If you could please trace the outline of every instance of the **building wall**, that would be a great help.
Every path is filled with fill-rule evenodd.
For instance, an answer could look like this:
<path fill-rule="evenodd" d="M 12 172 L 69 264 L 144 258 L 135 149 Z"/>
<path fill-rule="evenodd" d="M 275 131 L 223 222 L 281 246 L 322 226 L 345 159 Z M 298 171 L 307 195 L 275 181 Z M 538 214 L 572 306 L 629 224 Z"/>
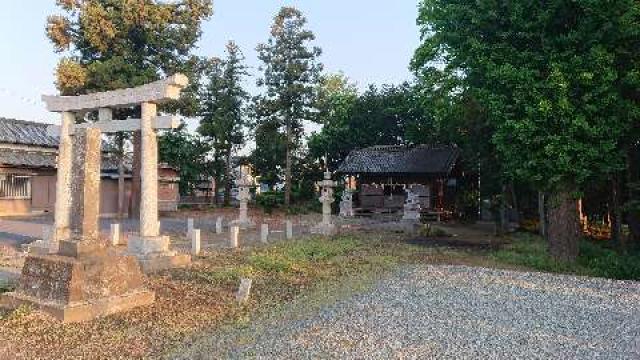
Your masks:
<path fill-rule="evenodd" d="M 0 174 L 15 174 L 31 176 L 31 199 L 0 199 L 0 216 L 28 215 L 37 212 L 53 212 L 55 208 L 56 176 L 53 170 L 37 170 L 18 168 L 5 167 L 0 169 Z M 164 179 L 159 182 L 158 193 L 159 211 L 176 211 L 179 199 L 178 184 L 171 179 L 175 178 L 175 170 L 164 171 Z M 118 179 L 104 178 L 101 180 L 100 203 L 100 212 L 102 217 L 112 217 L 117 215 L 118 207 Z M 131 179 L 125 179 L 125 213 L 127 210 L 131 195 Z M 168 175 L 173 174 L 173 178 Z"/>
<path fill-rule="evenodd" d="M 0 199 L 0 215 L 6 216 L 8 215 L 12 215 L 29 214 L 31 211 L 31 204 L 30 200 L 26 199 L 27 200 L 21 199 L 14 199 L 8 200 Z"/>

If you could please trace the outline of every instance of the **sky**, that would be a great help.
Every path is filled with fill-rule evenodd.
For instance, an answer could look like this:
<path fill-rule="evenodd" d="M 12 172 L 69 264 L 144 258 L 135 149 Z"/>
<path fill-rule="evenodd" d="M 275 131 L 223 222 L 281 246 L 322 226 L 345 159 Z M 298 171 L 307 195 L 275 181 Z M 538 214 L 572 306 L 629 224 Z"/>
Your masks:
<path fill-rule="evenodd" d="M 195 53 L 205 56 L 224 56 L 225 44 L 230 40 L 235 40 L 245 54 L 246 62 L 254 76 L 247 80 L 247 87 L 252 94 L 259 90 L 254 85 L 257 78 L 259 62 L 255 50 L 256 45 L 268 39 L 270 24 L 281 6 L 292 5 L 302 10 L 308 20 L 308 28 L 316 34 L 316 45 L 322 48 L 323 54 L 320 59 L 328 73 L 342 72 L 362 89 L 371 84 L 396 84 L 413 78 L 408 68 L 411 57 L 419 42 L 419 32 L 416 24 L 418 0 L 302 0 L 294 1 L 258 0 L 214 0 L 214 16 L 202 26 L 203 34 Z M 0 117 L 56 123 L 60 120 L 56 114 L 48 113 L 40 99 L 42 94 L 56 94 L 53 75 L 55 67 L 61 55 L 55 53 L 44 32 L 47 15 L 59 13 L 54 0 L 3 0 L 3 10 L 0 15 Z"/>

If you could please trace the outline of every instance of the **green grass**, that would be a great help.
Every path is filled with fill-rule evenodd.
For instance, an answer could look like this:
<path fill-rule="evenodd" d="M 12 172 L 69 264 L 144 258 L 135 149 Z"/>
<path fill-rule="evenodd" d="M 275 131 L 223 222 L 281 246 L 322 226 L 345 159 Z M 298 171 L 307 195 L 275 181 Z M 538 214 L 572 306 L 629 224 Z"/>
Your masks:
<path fill-rule="evenodd" d="M 538 271 L 560 273 L 569 273 L 581 275 L 626 280 L 640 280 L 640 254 L 621 254 L 607 247 L 603 244 L 587 240 L 580 241 L 580 255 L 575 263 L 569 263 L 556 261 L 549 256 L 547 243 L 541 237 L 525 233 L 520 233 L 513 236 L 513 242 L 496 251 L 492 252 L 489 256 L 497 262 L 534 269 Z"/>
<path fill-rule="evenodd" d="M 13 288 L 12 286 L 5 282 L 0 280 L 0 294 L 7 292 L 9 292 L 13 290 Z"/>

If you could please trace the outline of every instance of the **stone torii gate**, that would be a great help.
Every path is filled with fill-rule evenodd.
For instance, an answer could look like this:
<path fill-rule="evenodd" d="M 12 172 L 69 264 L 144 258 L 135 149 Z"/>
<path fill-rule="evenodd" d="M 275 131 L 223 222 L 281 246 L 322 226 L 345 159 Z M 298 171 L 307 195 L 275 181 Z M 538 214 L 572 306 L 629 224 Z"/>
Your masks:
<path fill-rule="evenodd" d="M 58 160 L 54 232 L 52 240 L 54 244 L 69 236 L 70 203 L 68 190 L 70 185 L 70 170 L 72 162 L 71 147 L 72 136 L 77 130 L 95 128 L 104 133 L 111 133 L 141 131 L 141 183 L 140 232 L 129 237 L 128 248 L 130 253 L 138 258 L 144 271 L 153 271 L 175 266 L 186 265 L 191 261 L 189 255 L 180 255 L 169 250 L 169 238 L 160 234 L 158 215 L 158 155 L 157 130 L 175 128 L 179 126 L 179 120 L 170 116 L 157 116 L 157 105 L 179 98 L 181 92 L 188 84 L 188 79 L 183 74 L 177 74 L 166 79 L 138 87 L 78 96 L 43 96 L 43 100 L 47 105 L 49 111 L 62 113 L 62 122 L 60 132 L 60 144 Z M 141 105 L 141 119 L 113 120 L 113 109 L 137 106 Z M 75 124 L 76 115 L 98 110 L 98 122 L 79 124 Z M 51 248 L 55 251 L 55 245 Z"/>
<path fill-rule="evenodd" d="M 157 117 L 157 104 L 178 98 L 188 79 L 182 75 L 176 75 L 171 78 L 135 88 L 73 97 L 42 97 L 50 111 L 63 113 L 58 162 L 58 175 L 54 239 L 57 247 L 43 253 L 31 252 L 25 260 L 20 281 L 15 291 L 1 296 L 0 303 L 16 307 L 22 304 L 29 304 L 49 313 L 64 322 L 83 321 L 153 303 L 156 294 L 144 286 L 144 277 L 141 267 L 147 271 L 191 261 L 188 255 L 180 257 L 169 251 L 169 239 L 159 235 L 157 199 L 157 144 L 156 129 L 173 127 L 176 122 L 172 119 Z M 100 241 L 99 213 L 100 195 L 101 133 L 108 132 L 139 130 L 142 135 L 142 197 L 140 234 L 130 239 L 128 255 Z M 112 108 L 138 106 L 142 107 L 141 120 L 112 121 Z M 75 125 L 75 115 L 95 110 L 99 111 L 99 121 L 95 123 Z"/>

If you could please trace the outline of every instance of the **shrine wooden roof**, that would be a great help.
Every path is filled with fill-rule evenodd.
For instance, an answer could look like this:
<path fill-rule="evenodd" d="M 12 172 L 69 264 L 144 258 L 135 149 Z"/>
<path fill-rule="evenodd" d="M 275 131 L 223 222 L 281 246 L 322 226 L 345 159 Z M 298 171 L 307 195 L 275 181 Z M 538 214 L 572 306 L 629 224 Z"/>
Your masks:
<path fill-rule="evenodd" d="M 416 145 L 414 146 L 376 146 L 352 151 L 339 166 L 337 173 L 354 175 L 358 174 L 379 175 L 447 175 L 452 171 L 460 155 L 460 149 L 455 145 Z"/>

